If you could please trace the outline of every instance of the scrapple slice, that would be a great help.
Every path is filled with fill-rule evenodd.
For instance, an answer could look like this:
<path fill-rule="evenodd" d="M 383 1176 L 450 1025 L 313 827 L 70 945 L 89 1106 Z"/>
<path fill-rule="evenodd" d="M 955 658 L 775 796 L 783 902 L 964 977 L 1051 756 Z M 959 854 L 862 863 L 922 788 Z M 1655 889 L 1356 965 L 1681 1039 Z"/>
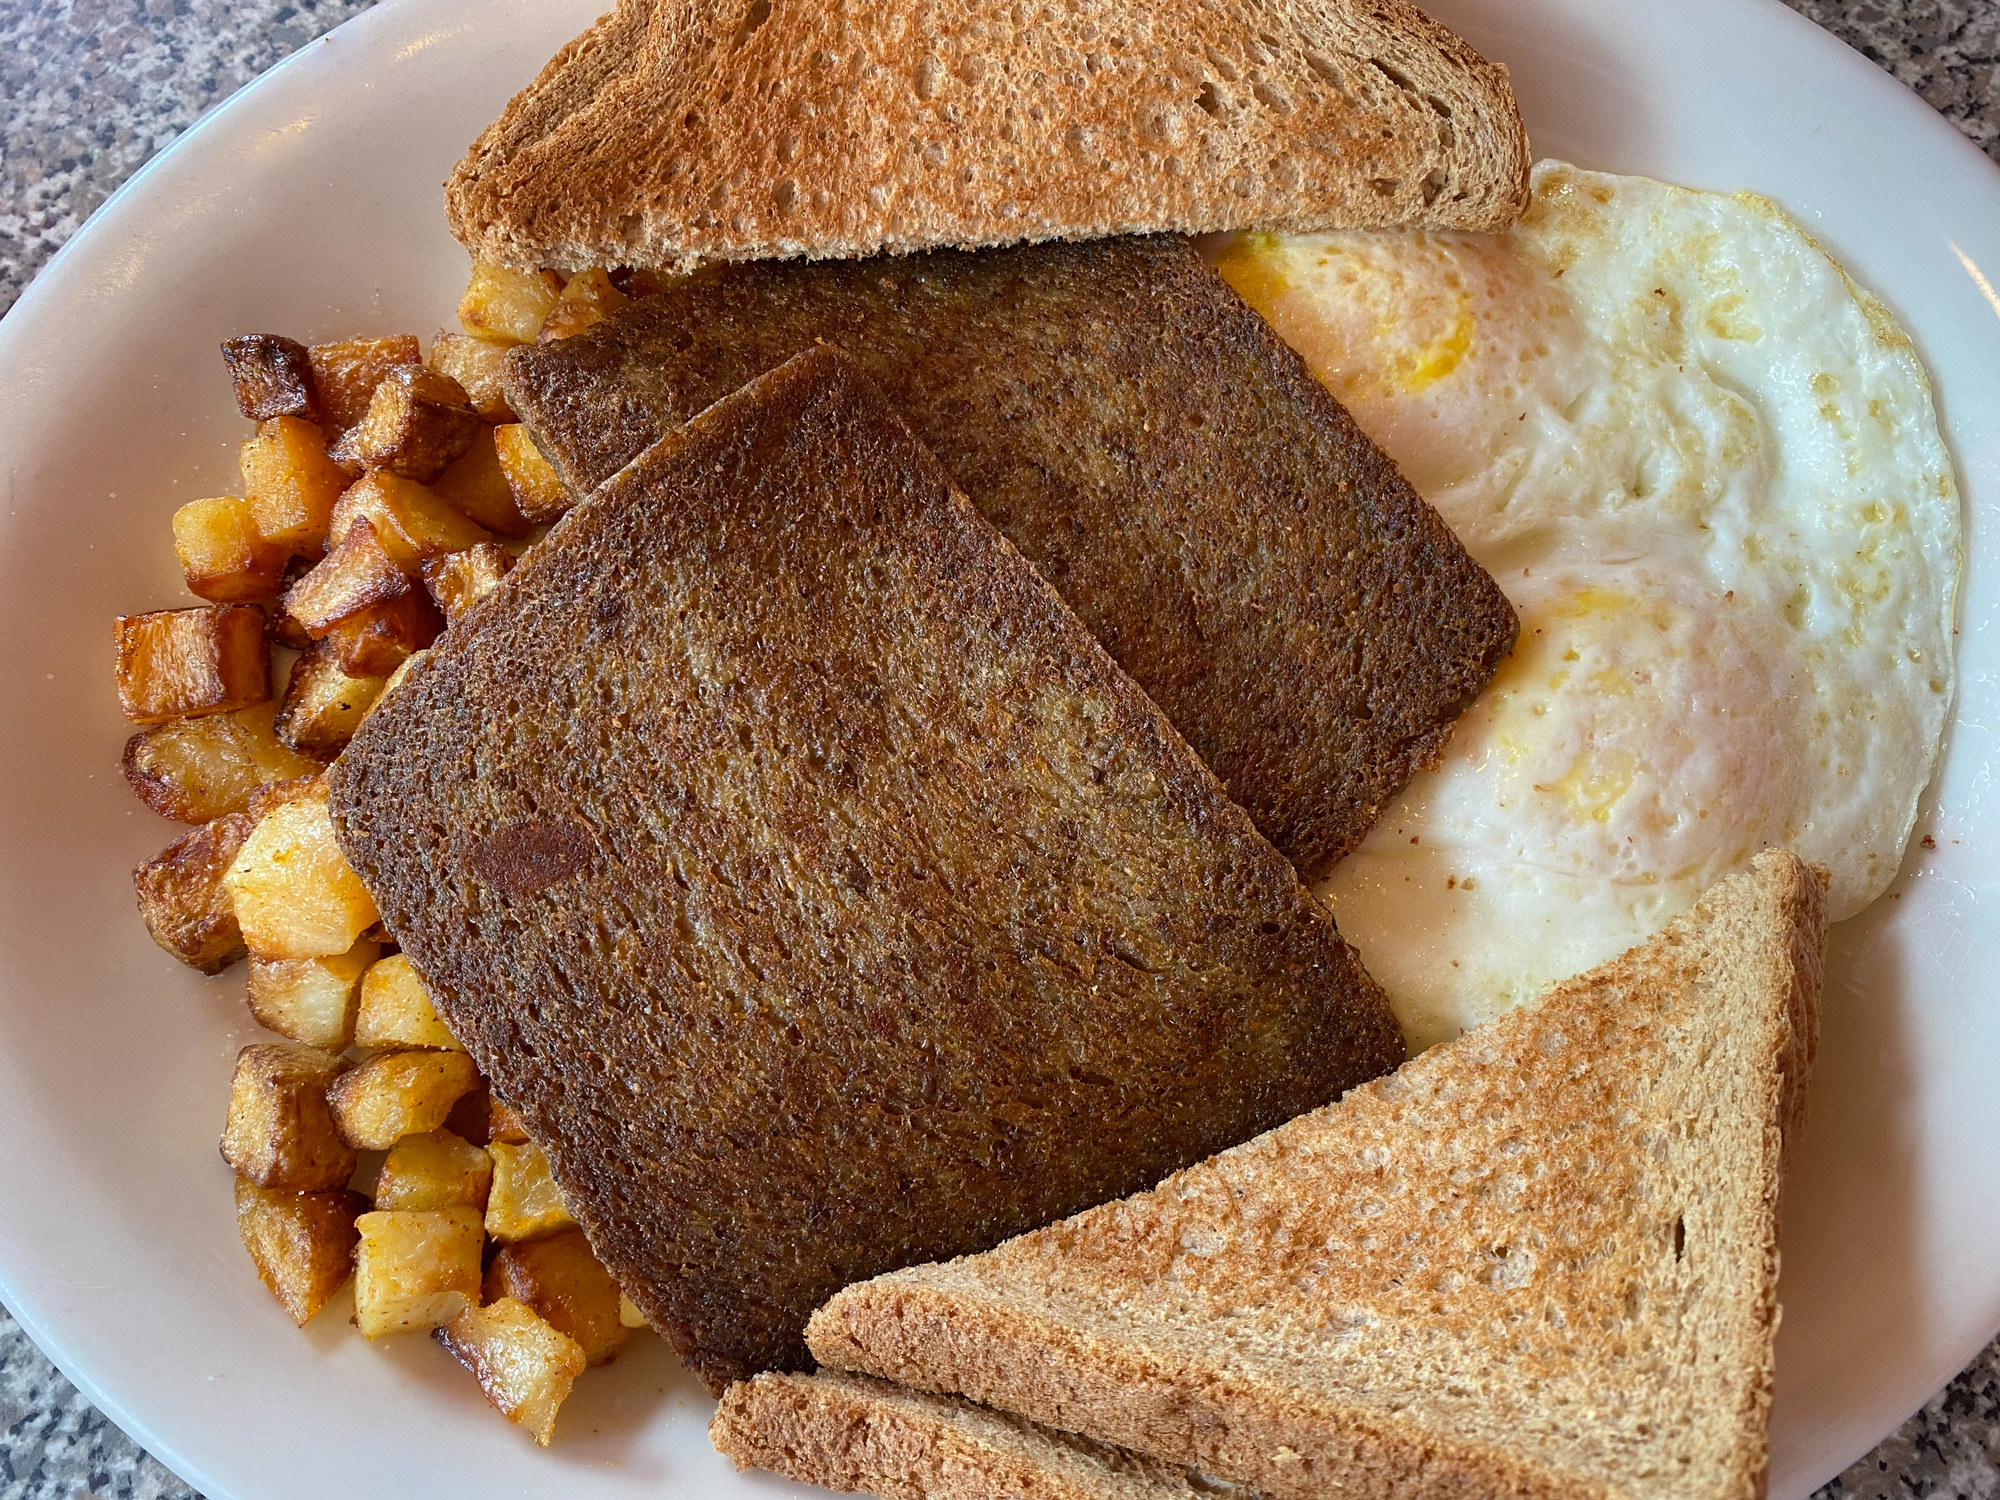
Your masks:
<path fill-rule="evenodd" d="M 1320 907 L 1159 713 L 965 499 L 846 359 L 822 349 L 793 361 L 669 436 L 562 524 L 458 623 L 372 716 L 331 774 L 338 835 L 446 1021 L 546 1153 L 570 1209 L 625 1290 L 712 1388 L 760 1369 L 805 1366 L 804 1319 L 840 1286 L 894 1267 L 969 1251 L 1139 1186 L 1329 1099 L 1400 1061 L 1403 1044 L 1384 1001 Z"/>
<path fill-rule="evenodd" d="M 451 176 L 445 210 L 457 237 L 483 259 L 572 270 L 621 264 L 683 270 L 700 263 L 799 256 L 840 257 L 1161 231 L 1192 233 L 1258 227 L 1294 232 L 1369 227 L 1500 230 L 1527 205 L 1528 140 L 1505 72 L 1403 0 L 963 0 L 944 5 L 895 0 L 855 6 L 764 0 L 705 5 L 679 0 L 654 6 L 638 64 L 548 130 L 522 129 L 517 117 L 546 107 L 541 84 L 520 96 Z M 524 137 L 524 148 L 496 153 L 491 139 Z"/>
<path fill-rule="evenodd" d="M 822 1362 L 951 1393 L 1243 1483 L 1270 1497 L 1596 1497 L 1600 1500 L 1749 1500 L 1763 1493 L 1776 1316 L 1777 1216 L 1785 1138 L 1796 1130 L 1815 1044 L 1824 923 L 1824 873 L 1770 852 L 1648 943 L 1325 1108 L 1169 1178 L 1154 1191 L 1094 1209 L 976 1257 L 901 1272 L 844 1291 L 812 1320 L 809 1343 Z"/>
<path fill-rule="evenodd" d="M 709 1430 L 712 1443 L 741 1470 L 758 1466 L 799 1481 L 887 1500 L 998 1500 L 1002 1497 L 1041 1500 L 1214 1500 L 1221 1495 L 1256 1500 L 1251 1491 L 1192 1474 L 1185 1469 L 1044 1427 L 949 1396 L 920 1392 L 863 1376 L 833 1372 L 810 1375 L 767 1373 L 726 1390 Z"/>
<path fill-rule="evenodd" d="M 823 337 L 850 351 L 986 517 L 1012 541 L 1195 747 L 1268 837 L 1313 879 L 1356 845 L 1413 774 L 1439 755 L 1455 722 L 1512 647 L 1517 619 L 1501 591 L 1294 354 L 1183 240 L 1126 239 L 972 254 L 940 253 L 891 262 L 773 263 L 732 267 L 637 303 L 577 338 L 515 352 L 509 360 L 508 397 L 572 488 L 587 492 L 676 424 Z"/>

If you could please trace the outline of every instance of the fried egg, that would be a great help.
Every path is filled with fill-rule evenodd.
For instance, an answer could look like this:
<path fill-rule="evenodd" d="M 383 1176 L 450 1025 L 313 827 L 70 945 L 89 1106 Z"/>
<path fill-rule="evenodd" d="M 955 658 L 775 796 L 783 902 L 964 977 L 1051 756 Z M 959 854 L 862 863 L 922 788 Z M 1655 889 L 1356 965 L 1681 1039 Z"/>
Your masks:
<path fill-rule="evenodd" d="M 1319 891 L 1392 1000 L 1414 1046 L 1442 1041 L 1643 940 L 1766 846 L 1785 846 L 1829 868 L 1831 917 L 1858 913 L 1892 883 L 1937 757 L 1952 685 L 1952 622 L 1960 560 L 1960 503 L 1928 382 L 1914 349 L 1887 311 L 1771 202 L 1540 163 L 1524 220 L 1504 236 L 1371 233 L 1238 237 L 1215 250 L 1218 267 L 1392 457 L 1506 591 L 1522 619 L 1516 651 L 1458 726 L 1438 768 L 1420 775 Z"/>

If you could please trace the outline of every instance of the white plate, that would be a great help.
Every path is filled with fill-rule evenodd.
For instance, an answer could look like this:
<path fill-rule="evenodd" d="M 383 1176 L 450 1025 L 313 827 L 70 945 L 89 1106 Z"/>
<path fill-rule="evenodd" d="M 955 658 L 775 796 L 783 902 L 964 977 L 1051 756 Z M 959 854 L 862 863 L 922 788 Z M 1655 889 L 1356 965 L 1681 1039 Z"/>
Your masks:
<path fill-rule="evenodd" d="M 426 1340 L 366 1346 L 336 1307 L 299 1335 L 254 1278 L 233 1230 L 228 1175 L 213 1155 L 234 1051 L 250 1037 L 238 972 L 204 982 L 151 948 L 134 914 L 125 870 L 174 835 L 123 789 L 109 647 L 113 614 L 182 602 L 166 524 L 179 502 L 236 489 L 235 446 L 244 436 L 215 349 L 225 334 L 275 329 L 303 339 L 433 328 L 453 307 L 466 262 L 444 229 L 438 186 L 467 142 L 597 8 L 594 0 L 389 0 L 287 62 L 194 130 L 104 207 L 0 326 L 0 1295 L 88 1397 L 212 1500 L 345 1500 L 357 1493 L 599 1497 L 774 1490 L 777 1480 L 735 1477 L 704 1441 L 708 1401 L 651 1338 L 581 1383 L 546 1455 L 490 1414 L 470 1380 Z M 1538 150 L 1602 168 L 1775 196 L 1903 318 L 1935 375 L 1970 510 L 1958 712 L 1941 781 L 1897 895 L 1835 933 L 1820 1063 L 1787 1210 L 1772 1494 L 1796 1498 L 1858 1456 L 1952 1376 L 2000 1326 L 2000 1005 L 2000 861 L 1994 841 L 2000 688 L 2000 295 L 2000 175 L 1944 122 L 1861 59 L 1770 0 L 1440 0 L 1438 15 L 1513 70 Z"/>

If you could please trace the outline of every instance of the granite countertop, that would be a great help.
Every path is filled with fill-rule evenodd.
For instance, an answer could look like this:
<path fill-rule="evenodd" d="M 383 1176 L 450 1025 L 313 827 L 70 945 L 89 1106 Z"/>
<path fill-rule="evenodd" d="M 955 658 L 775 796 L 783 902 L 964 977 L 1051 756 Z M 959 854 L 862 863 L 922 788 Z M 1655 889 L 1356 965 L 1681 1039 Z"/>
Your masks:
<path fill-rule="evenodd" d="M 284 56 L 372 4 L 370 0 L 0 0 L 0 311 L 10 306 L 49 256 L 127 177 L 204 113 Z M 91 1407 L 0 1309 L 0 1500 L 188 1500 L 194 1493 Z M 1915 90 L 2000 161 L 2000 4 L 1993 0 L 1789 0 Z M 1998 1340 L 1914 1418 L 1820 1493 L 1824 1497 L 2000 1496 L 2000 1344 Z"/>

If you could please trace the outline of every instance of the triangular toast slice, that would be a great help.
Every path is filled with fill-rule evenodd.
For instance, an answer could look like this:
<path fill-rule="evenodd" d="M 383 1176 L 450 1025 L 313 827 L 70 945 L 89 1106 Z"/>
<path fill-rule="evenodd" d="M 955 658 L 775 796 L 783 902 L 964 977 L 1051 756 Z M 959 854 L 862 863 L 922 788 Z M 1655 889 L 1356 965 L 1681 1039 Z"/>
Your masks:
<path fill-rule="evenodd" d="M 998 1496 L 1038 1500 L 1207 1500 L 1233 1495 L 1255 1500 L 1246 1487 L 1221 1484 L 1174 1465 L 1058 1431 L 965 1401 L 850 1373 L 823 1372 L 816 1374 L 766 1374 L 734 1385 L 724 1394 L 709 1429 L 712 1443 L 741 1470 L 756 1467 L 833 1490 L 876 1495 L 882 1500 L 998 1500 Z"/>
<path fill-rule="evenodd" d="M 1201 232 L 1254 226 L 1293 231 L 1401 225 L 1490 230 L 1512 221 L 1526 204 L 1527 140 L 1505 72 L 1402 0 L 1326 0 L 1310 5 L 1259 0 L 1086 0 L 1061 6 L 986 0 L 943 6 L 900 0 L 862 7 L 749 0 L 729 5 L 660 0 L 638 66 L 546 133 L 519 120 L 547 108 L 548 75 L 521 95 L 452 175 L 446 202 L 454 232 L 476 255 L 519 265 L 688 267 L 699 262 L 803 255 L 837 256 L 1153 231 Z"/>
<path fill-rule="evenodd" d="M 336 833 L 445 1021 L 545 1153 L 567 1205 L 622 1288 L 712 1388 L 762 1369 L 806 1366 L 805 1319 L 839 1287 L 897 1267 L 970 1252 L 1155 1181 L 1385 1072 L 1405 1055 L 1393 1016 L 1326 912 L 1172 727 L 1009 544 L 980 516 L 850 360 L 825 346 L 791 360 L 668 435 L 568 516 L 383 699 L 329 775 Z"/>
<path fill-rule="evenodd" d="M 1126 1198 L 953 1263 L 914 1268 L 847 1289 L 814 1316 L 807 1337 L 821 1363 L 962 1395 L 1034 1420 L 1251 1485 L 1268 1496 L 1752 1497 L 1763 1493 L 1776 1314 L 1777 1214 L 1785 1136 L 1797 1125 L 1815 1041 L 1823 934 L 1823 875 L 1773 851 L 1646 944 L 1322 1109 Z"/>

